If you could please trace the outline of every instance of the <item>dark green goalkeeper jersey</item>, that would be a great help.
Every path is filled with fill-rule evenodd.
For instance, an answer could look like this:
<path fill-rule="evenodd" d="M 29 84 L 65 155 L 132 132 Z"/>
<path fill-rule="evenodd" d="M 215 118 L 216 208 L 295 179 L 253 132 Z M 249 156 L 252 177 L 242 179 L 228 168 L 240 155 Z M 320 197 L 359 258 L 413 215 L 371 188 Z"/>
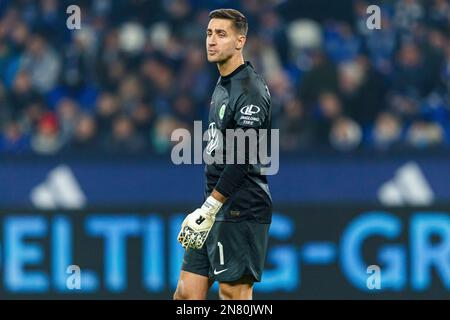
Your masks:
<path fill-rule="evenodd" d="M 269 90 L 261 76 L 257 74 L 250 63 L 246 62 L 229 75 L 224 77 L 220 77 L 213 94 L 210 108 L 208 128 L 209 141 L 205 152 L 217 160 L 219 154 L 222 158 L 222 165 L 219 160 L 205 166 L 206 180 L 205 197 L 209 196 L 214 188 L 228 198 L 216 217 L 216 221 L 225 221 L 238 222 L 244 220 L 250 220 L 262 223 L 270 223 L 272 214 L 272 202 L 266 175 L 264 175 L 264 166 L 257 152 L 261 150 L 261 144 L 270 141 L 271 117 L 271 103 Z M 247 140 L 243 148 L 239 148 L 236 140 L 233 146 L 226 138 L 227 134 L 226 129 L 240 129 L 246 133 L 252 131 L 257 134 L 256 147 Z M 226 154 L 233 149 L 235 154 L 233 158 L 235 164 L 226 164 Z M 269 146 L 266 145 L 264 150 L 270 150 Z M 260 129 L 266 129 L 266 134 Z M 223 140 L 217 132 L 220 131 Z"/>

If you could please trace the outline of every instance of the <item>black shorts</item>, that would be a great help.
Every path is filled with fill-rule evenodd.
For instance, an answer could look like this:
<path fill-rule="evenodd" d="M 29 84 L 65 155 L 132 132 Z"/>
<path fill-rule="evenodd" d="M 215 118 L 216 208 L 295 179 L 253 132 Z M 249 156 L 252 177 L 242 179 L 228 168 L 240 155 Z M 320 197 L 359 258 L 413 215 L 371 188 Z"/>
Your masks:
<path fill-rule="evenodd" d="M 204 245 L 201 249 L 194 249 L 188 248 L 185 252 L 182 266 L 182 270 L 209 277 L 210 279 L 222 282 L 230 282 L 238 280 L 245 275 L 249 275 L 253 277 L 255 282 L 260 282 L 265 262 L 269 235 L 269 228 L 270 224 L 263 224 L 251 221 L 231 222 L 226 222 L 216 221 L 213 226 Z"/>

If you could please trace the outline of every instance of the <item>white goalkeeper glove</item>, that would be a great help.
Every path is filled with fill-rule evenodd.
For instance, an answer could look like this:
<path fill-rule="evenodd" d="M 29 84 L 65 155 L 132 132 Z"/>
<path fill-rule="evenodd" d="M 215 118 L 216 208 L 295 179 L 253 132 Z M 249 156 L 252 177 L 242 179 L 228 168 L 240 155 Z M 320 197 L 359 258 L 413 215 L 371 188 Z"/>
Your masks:
<path fill-rule="evenodd" d="M 188 215 L 184 220 L 181 226 L 181 230 L 178 236 L 178 240 L 185 249 L 189 247 L 195 249 L 201 249 L 215 221 L 215 216 L 222 206 L 222 203 L 211 196 L 209 196 L 201 207 Z"/>

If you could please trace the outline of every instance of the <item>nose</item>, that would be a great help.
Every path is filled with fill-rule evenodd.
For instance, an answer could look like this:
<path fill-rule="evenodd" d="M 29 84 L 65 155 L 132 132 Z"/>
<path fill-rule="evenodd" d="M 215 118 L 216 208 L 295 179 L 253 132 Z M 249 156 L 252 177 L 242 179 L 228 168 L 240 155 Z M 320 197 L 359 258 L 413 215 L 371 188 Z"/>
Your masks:
<path fill-rule="evenodd" d="M 207 39 L 207 41 L 208 47 L 212 47 L 216 45 L 215 36 L 213 35 L 211 36 Z"/>

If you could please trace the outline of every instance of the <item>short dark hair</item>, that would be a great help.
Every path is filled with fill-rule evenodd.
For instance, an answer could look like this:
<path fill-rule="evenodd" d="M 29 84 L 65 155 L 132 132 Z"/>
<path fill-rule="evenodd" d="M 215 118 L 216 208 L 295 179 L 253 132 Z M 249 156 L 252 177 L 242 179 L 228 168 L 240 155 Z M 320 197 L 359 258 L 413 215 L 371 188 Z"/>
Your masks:
<path fill-rule="evenodd" d="M 239 33 L 245 36 L 247 35 L 248 29 L 248 24 L 247 19 L 242 13 L 237 10 L 233 9 L 218 9 L 211 12 L 210 11 L 209 18 L 212 19 L 214 18 L 219 19 L 223 19 L 232 20 L 233 22 L 233 26 L 237 29 Z"/>

